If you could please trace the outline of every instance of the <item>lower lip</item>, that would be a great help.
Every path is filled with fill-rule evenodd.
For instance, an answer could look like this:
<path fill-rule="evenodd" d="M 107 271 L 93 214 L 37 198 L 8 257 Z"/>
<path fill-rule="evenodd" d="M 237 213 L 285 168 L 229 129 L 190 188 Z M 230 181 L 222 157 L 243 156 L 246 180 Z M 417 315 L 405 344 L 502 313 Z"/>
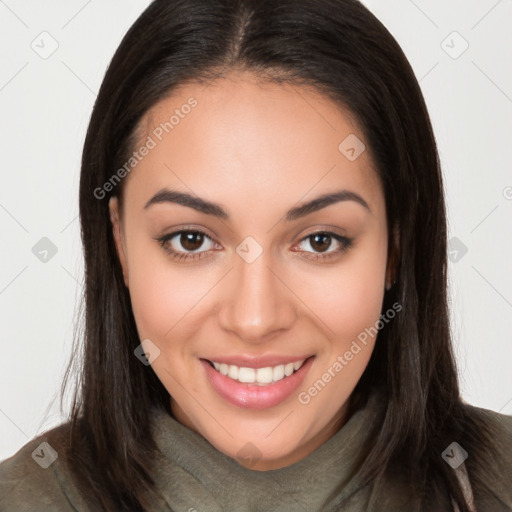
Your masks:
<path fill-rule="evenodd" d="M 274 383 L 262 386 L 254 384 L 241 383 L 228 377 L 223 375 L 212 367 L 206 360 L 202 359 L 200 361 L 204 368 L 208 379 L 212 386 L 219 395 L 230 403 L 239 407 L 255 409 L 262 409 L 276 406 L 285 400 L 300 386 L 313 362 L 313 356 L 306 360 L 300 368 L 291 375 L 280 380 Z"/>

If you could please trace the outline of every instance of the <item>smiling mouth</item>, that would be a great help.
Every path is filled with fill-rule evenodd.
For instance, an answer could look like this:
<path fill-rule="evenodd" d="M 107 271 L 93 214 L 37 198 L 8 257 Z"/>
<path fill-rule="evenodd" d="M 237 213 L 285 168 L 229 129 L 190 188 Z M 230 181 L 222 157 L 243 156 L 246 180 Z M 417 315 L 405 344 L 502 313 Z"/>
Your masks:
<path fill-rule="evenodd" d="M 239 383 L 252 384 L 260 386 L 266 386 L 282 380 L 299 370 L 305 362 L 315 356 L 311 356 L 307 358 L 285 364 L 260 368 L 239 367 L 239 366 L 207 360 L 206 361 L 219 373 Z"/>

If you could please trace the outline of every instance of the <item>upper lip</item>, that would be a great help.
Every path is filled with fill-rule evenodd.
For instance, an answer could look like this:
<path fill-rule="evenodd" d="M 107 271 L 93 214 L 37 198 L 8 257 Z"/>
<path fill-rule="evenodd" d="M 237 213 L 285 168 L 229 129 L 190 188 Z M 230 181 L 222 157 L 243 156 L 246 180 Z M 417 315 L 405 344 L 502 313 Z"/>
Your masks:
<path fill-rule="evenodd" d="M 231 356 L 223 356 L 207 358 L 202 358 L 209 361 L 224 364 L 250 368 L 261 368 L 277 366 L 304 360 L 312 356 L 311 354 L 307 355 L 299 356 L 269 354 L 261 356 L 235 355 Z"/>

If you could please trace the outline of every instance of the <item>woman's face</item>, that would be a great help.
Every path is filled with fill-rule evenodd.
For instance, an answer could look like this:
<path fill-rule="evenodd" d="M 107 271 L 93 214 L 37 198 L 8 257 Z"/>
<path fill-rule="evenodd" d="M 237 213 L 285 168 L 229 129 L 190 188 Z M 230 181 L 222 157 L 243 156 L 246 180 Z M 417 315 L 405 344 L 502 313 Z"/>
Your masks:
<path fill-rule="evenodd" d="M 374 169 L 361 131 L 344 110 L 309 87 L 258 83 L 249 73 L 221 78 L 210 85 L 186 84 L 155 106 L 142 120 L 135 168 L 126 176 L 122 216 L 115 198 L 110 203 L 115 237 L 141 341 L 155 372 L 170 394 L 172 413 L 179 422 L 199 433 L 222 452 L 255 470 L 275 469 L 299 461 L 336 433 L 345 420 L 344 411 L 349 397 L 369 361 L 376 337 L 374 327 L 379 320 L 387 276 L 387 226 L 383 189 Z"/>

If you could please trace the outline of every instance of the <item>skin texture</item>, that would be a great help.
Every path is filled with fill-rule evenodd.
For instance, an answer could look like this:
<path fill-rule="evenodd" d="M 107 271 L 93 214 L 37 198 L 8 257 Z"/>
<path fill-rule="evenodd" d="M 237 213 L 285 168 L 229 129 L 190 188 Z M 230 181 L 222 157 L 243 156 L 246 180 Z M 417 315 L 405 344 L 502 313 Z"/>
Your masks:
<path fill-rule="evenodd" d="M 383 188 L 372 166 L 370 147 L 352 162 L 337 147 L 351 133 L 364 141 L 364 136 L 348 112 L 310 87 L 265 83 L 245 72 L 219 79 L 208 85 L 191 83 L 179 88 L 149 111 L 139 126 L 141 145 L 155 129 L 193 96 L 199 103 L 143 158 L 126 178 L 122 213 L 116 198 L 111 198 L 110 209 L 115 239 L 141 340 L 150 339 L 161 351 L 151 366 L 170 394 L 173 417 L 201 435 L 222 452 L 254 470 L 278 469 L 303 459 L 338 431 L 345 421 L 345 404 L 368 363 L 376 339 L 369 338 L 368 343 L 306 406 L 298 401 L 298 393 L 311 387 L 362 332 L 379 320 L 386 283 L 391 280 L 387 256 L 388 236 Z M 219 396 L 209 383 L 199 359 L 238 354 L 257 356 L 268 354 L 289 354 L 292 361 L 305 354 L 316 356 L 302 386 L 278 406 L 256 410 L 234 406 Z M 178 204 L 160 203 L 144 208 L 147 201 L 163 188 L 178 190 L 218 203 L 229 213 L 229 219 L 219 219 Z M 194 242 L 202 254 L 189 260 L 175 260 L 156 239 L 184 228 L 204 230 L 214 241 Z M 287 211 L 321 195 L 345 189 L 363 196 L 371 211 L 354 201 L 342 201 L 290 222 L 283 219 Z M 240 257 L 235 248 L 249 235 L 261 246 L 263 253 L 250 264 Z M 349 237 L 353 244 L 344 251 L 335 252 L 342 245 L 333 238 L 322 246 L 307 235 L 326 231 Z M 248 463 L 237 455 L 249 442 L 257 448 L 259 454 Z M 173 237 L 172 248 L 186 253 L 179 236 Z"/>

